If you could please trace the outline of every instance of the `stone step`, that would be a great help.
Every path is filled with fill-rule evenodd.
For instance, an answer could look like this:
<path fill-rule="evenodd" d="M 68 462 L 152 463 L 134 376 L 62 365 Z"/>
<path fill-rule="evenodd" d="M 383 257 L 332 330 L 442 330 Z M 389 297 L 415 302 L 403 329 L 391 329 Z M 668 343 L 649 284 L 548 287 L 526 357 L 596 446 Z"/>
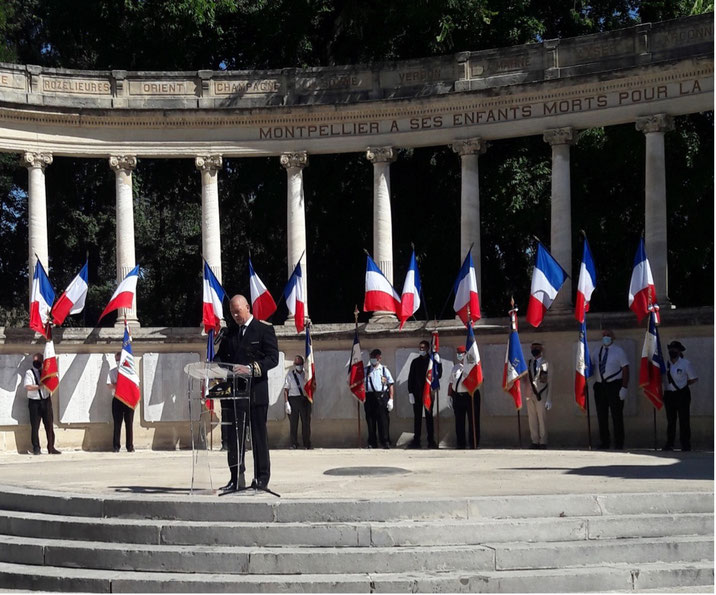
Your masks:
<path fill-rule="evenodd" d="M 713 536 L 694 536 L 618 539 L 541 543 L 486 543 L 482 545 L 406 547 L 335 548 L 296 547 L 187 546 L 107 543 L 0 536 L 0 562 L 64 567 L 165 572 L 236 574 L 332 574 L 356 572 L 368 568 L 378 573 L 409 572 L 418 569 L 433 571 L 477 571 L 563 568 L 605 564 L 669 562 L 688 563 L 714 559 Z"/>
<path fill-rule="evenodd" d="M 557 495 L 482 497 L 451 499 L 403 499 L 357 500 L 277 499 L 271 495 L 251 491 L 225 497 L 149 495 L 139 497 L 107 495 L 95 496 L 65 492 L 40 491 L 0 485 L 0 509 L 86 517 L 133 518 L 225 522 L 340 522 L 459 519 L 516 518 L 594 516 L 641 513 L 666 514 L 713 512 L 714 504 L 713 492 L 640 493 L 595 495 Z"/>
<path fill-rule="evenodd" d="M 382 593 L 451 592 L 519 593 L 542 592 L 632 592 L 638 590 L 697 590 L 714 585 L 714 567 L 712 561 L 687 563 L 662 563 L 616 564 L 566 569 L 460 572 L 431 572 L 331 574 L 271 575 L 244 576 L 232 574 L 199 573 L 193 574 L 93 570 L 46 566 L 41 567 L 0 562 L 0 584 L 5 589 L 104 593 L 173 592 L 241 592 L 245 593 L 268 592 L 324 592 Z"/>
<path fill-rule="evenodd" d="M 508 541 L 543 542 L 636 537 L 659 537 L 683 535 L 714 535 L 713 513 L 610 515 L 597 517 L 469 520 L 311 523 L 265 523 L 235 522 L 229 523 L 76 517 L 0 510 L 0 534 L 21 537 L 143 544 L 263 546 L 318 546 L 322 547 L 371 546 L 466 545 Z"/>

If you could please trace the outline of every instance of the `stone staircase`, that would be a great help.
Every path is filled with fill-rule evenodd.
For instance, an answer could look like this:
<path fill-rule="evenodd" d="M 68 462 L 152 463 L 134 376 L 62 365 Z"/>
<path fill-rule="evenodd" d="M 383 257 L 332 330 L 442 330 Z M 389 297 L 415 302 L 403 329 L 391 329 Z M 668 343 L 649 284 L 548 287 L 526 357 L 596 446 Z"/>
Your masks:
<path fill-rule="evenodd" d="M 588 495 L 515 496 L 422 500 L 281 500 L 253 492 L 220 498 L 209 496 L 124 495 L 103 497 L 0 487 L 0 589 L 101 592 L 534 592 L 665 590 L 709 591 L 714 585 L 713 493 L 698 492 Z"/>

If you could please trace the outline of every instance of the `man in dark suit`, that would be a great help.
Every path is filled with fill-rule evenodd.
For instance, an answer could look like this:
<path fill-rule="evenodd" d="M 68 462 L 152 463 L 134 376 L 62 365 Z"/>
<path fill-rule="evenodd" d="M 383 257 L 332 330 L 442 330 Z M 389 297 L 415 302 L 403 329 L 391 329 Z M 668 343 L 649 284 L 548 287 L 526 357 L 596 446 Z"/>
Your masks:
<path fill-rule="evenodd" d="M 254 318 L 247 300 L 243 295 L 235 295 L 230 302 L 230 310 L 234 323 L 229 323 L 228 330 L 219 347 L 215 361 L 235 364 L 234 372 L 252 376 L 252 382 L 250 406 L 250 420 L 254 466 L 254 479 L 251 486 L 260 489 L 267 489 L 270 477 L 270 465 L 267 430 L 268 394 L 268 371 L 278 365 L 278 347 L 273 325 Z M 236 490 L 239 486 L 239 472 L 243 476 L 245 467 L 244 460 L 238 461 L 238 446 L 233 407 L 229 407 L 228 444 L 228 463 L 232 477 L 223 490 Z"/>

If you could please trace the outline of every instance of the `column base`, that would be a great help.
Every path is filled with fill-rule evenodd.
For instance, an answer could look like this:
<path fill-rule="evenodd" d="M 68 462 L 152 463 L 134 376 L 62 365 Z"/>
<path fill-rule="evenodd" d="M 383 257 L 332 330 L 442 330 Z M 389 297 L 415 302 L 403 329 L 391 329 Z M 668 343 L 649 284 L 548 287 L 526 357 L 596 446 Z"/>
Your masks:
<path fill-rule="evenodd" d="M 388 325 L 396 325 L 400 323 L 397 317 L 393 312 L 387 311 L 374 311 L 371 315 L 369 322 L 372 326 L 373 324 Z"/>

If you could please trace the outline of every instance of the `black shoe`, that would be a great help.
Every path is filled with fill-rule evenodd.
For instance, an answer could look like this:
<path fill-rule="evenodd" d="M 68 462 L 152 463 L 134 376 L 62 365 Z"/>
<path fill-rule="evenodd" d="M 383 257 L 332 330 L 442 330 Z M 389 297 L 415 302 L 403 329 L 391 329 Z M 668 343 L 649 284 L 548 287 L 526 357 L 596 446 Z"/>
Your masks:
<path fill-rule="evenodd" d="M 412 441 L 408 444 L 407 448 L 410 449 L 420 449 L 421 447 L 420 443 L 418 442 Z"/>
<path fill-rule="evenodd" d="M 251 488 L 258 490 L 266 490 L 268 487 L 268 481 L 262 480 L 258 480 L 254 479 L 251 484 Z"/>
<path fill-rule="evenodd" d="M 431 449 L 438 449 L 439 447 L 439 445 L 435 442 L 433 441 L 428 444 L 428 448 Z"/>
<path fill-rule="evenodd" d="M 689 446 L 687 447 L 682 447 L 681 451 L 684 452 L 689 452 L 691 451 L 691 447 Z"/>
<path fill-rule="evenodd" d="M 597 450 L 609 450 L 610 446 L 607 444 L 600 444 L 597 448 Z"/>
<path fill-rule="evenodd" d="M 113 448 L 113 453 L 118 453 L 120 449 L 118 448 Z"/>
<path fill-rule="evenodd" d="M 34 447 L 33 450 L 33 455 L 39 455 L 41 454 L 41 450 L 40 447 Z"/>
<path fill-rule="evenodd" d="M 539 449 L 539 445 L 535 443 L 531 443 L 530 448 L 531 449 Z"/>
<path fill-rule="evenodd" d="M 236 481 L 232 479 L 226 485 L 219 488 L 220 490 L 225 491 L 235 491 L 237 488 L 237 483 Z"/>
<path fill-rule="evenodd" d="M 62 454 L 61 451 L 60 451 L 53 447 L 54 448 L 48 449 L 48 453 L 51 454 L 56 454 L 54 455 Z"/>
<path fill-rule="evenodd" d="M 391 447 L 390 443 L 386 443 L 383 445 L 383 449 L 390 449 Z"/>
<path fill-rule="evenodd" d="M 291 450 L 295 450 L 299 447 L 295 444 L 292 444 L 290 447 Z"/>
<path fill-rule="evenodd" d="M 537 448 L 542 449 L 547 449 L 547 445 L 545 444 L 541 444 L 537 446 L 539 447 Z"/>
<path fill-rule="evenodd" d="M 308 444 L 307 446 L 306 444 L 304 448 L 307 450 L 312 450 L 313 448 L 311 444 Z"/>
<path fill-rule="evenodd" d="M 135 451 L 136 450 L 132 447 L 128 447 L 130 448 L 127 448 L 127 452 L 130 452 L 131 453 Z"/>
<path fill-rule="evenodd" d="M 665 444 L 663 448 L 662 447 L 662 451 L 673 451 L 673 445 Z"/>

